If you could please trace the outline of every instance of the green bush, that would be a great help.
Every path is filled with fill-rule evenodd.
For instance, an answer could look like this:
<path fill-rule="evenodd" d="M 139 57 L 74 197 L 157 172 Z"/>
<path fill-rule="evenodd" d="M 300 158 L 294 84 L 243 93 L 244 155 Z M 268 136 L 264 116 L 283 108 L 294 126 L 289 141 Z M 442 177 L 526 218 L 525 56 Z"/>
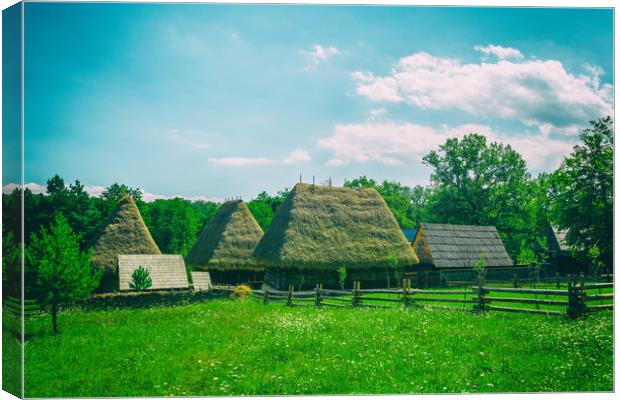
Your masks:
<path fill-rule="evenodd" d="M 132 273 L 132 280 L 129 284 L 129 287 L 136 290 L 146 290 L 152 286 L 152 281 L 149 272 L 141 266 Z"/>

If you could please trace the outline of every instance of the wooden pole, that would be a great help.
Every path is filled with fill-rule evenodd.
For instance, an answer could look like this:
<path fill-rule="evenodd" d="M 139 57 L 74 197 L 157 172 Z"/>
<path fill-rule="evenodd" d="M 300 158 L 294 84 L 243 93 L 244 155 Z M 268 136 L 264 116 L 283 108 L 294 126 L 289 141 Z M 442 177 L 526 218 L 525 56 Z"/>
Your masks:
<path fill-rule="evenodd" d="M 560 289 L 561 283 L 560 277 L 560 273 L 558 272 L 556 272 L 556 288 L 559 289 Z"/>
<path fill-rule="evenodd" d="M 268 295 L 268 290 L 265 286 L 263 296 L 263 304 L 268 304 L 269 300 Z"/>
<path fill-rule="evenodd" d="M 288 306 L 292 306 L 293 304 L 293 285 L 289 285 L 288 295 L 287 304 Z"/>
<path fill-rule="evenodd" d="M 403 279 L 402 286 L 403 293 L 402 294 L 402 302 L 404 307 L 407 307 L 408 305 L 408 279 Z"/>

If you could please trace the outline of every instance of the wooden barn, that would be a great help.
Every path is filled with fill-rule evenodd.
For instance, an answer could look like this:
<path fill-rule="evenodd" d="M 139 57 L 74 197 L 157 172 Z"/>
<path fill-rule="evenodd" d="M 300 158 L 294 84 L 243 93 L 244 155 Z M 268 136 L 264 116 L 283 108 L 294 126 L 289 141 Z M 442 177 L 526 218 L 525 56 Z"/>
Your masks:
<path fill-rule="evenodd" d="M 119 291 L 132 290 L 129 285 L 132 280 L 132 275 L 137 268 L 141 267 L 148 271 L 152 284 L 147 290 L 170 289 L 189 289 L 189 284 L 184 261 L 182 255 L 154 255 L 133 254 L 129 255 L 118 255 Z"/>
<path fill-rule="evenodd" d="M 514 263 L 508 254 L 498 233 L 494 226 L 483 226 L 423 223 L 418 231 L 411 245 L 420 259 L 421 266 L 443 269 L 472 268 L 480 259 L 480 255 L 484 255 L 485 268 L 512 267 Z"/>
<path fill-rule="evenodd" d="M 200 234 L 196 243 L 185 258 L 187 264 L 200 271 L 208 271 L 212 282 L 216 284 L 232 284 L 262 282 L 264 275 L 264 268 L 251 257 L 253 251 L 263 235 L 262 230 L 252 215 L 246 204 L 241 199 L 223 203 L 220 208 Z"/>
<path fill-rule="evenodd" d="M 352 189 L 299 183 L 293 189 L 278 210 L 270 226 L 254 251 L 254 258 L 266 267 L 265 282 L 274 288 L 285 289 L 290 285 L 300 288 L 311 288 L 321 282 L 326 287 L 339 287 L 339 269 L 346 268 L 346 286 L 351 287 L 353 281 L 362 281 L 362 287 L 385 287 L 389 278 L 392 286 L 396 286 L 402 277 L 403 267 L 416 264 L 418 260 L 384 200 L 374 188 Z"/>
<path fill-rule="evenodd" d="M 581 264 L 573 255 L 571 248 L 566 241 L 567 231 L 558 229 L 557 227 L 549 223 L 545 231 L 545 236 L 547 240 L 548 252 L 548 262 L 553 265 L 557 266 L 558 271 L 563 274 L 577 273 L 586 271 L 586 267 Z"/>
<path fill-rule="evenodd" d="M 100 291 L 110 291 L 119 290 L 118 256 L 128 254 L 136 254 L 159 255 L 161 252 L 151 235 L 143 220 L 141 215 L 132 197 L 126 194 L 119 202 L 109 219 L 105 227 L 95 237 L 92 256 L 92 267 L 103 269 L 104 273 L 100 285 Z"/>

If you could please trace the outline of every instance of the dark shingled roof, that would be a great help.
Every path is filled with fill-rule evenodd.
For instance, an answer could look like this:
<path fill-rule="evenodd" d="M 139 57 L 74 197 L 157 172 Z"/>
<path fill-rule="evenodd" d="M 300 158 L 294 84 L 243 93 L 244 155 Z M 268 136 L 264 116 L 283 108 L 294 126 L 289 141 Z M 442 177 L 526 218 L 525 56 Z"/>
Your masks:
<path fill-rule="evenodd" d="M 501 267 L 512 266 L 513 262 L 507 252 L 495 226 L 456 225 L 450 224 L 438 224 L 424 223 L 420 228 L 412 244 L 422 263 L 432 265 L 438 268 L 457 268 L 472 267 L 480 258 L 480 254 L 484 252 L 485 267 Z"/>

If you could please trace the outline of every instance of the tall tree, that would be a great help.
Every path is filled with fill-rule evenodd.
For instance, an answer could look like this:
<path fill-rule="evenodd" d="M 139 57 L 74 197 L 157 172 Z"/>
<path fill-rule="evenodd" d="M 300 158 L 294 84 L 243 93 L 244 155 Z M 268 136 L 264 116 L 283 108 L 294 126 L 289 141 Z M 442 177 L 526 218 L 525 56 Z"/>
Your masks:
<path fill-rule="evenodd" d="M 580 133 L 581 144 L 574 146 L 571 154 L 565 158 L 559 169 L 552 176 L 552 211 L 560 228 L 568 231 L 566 239 L 569 244 L 587 253 L 592 248 L 598 248 L 600 252 L 600 259 L 610 268 L 613 261 L 613 150 L 614 134 L 613 121 L 609 116 L 595 121 L 590 121 L 591 126 Z"/>
<path fill-rule="evenodd" d="M 424 163 L 434 168 L 431 175 L 432 193 L 428 199 L 431 218 L 440 222 L 461 224 L 490 225 L 496 226 L 510 254 L 515 258 L 519 253 L 524 238 L 533 234 L 527 207 L 530 177 L 525 162 L 520 155 L 508 145 L 493 142 L 488 144 L 484 136 L 477 134 L 469 134 L 460 139 L 449 139 L 440 147 L 439 151 L 432 151 L 424 157 Z"/>
<path fill-rule="evenodd" d="M 54 334 L 58 333 L 57 316 L 59 306 L 64 303 L 85 300 L 98 285 L 101 277 L 101 272 L 92 268 L 90 260 L 90 252 L 80 252 L 79 238 L 72 230 L 66 218 L 60 213 L 55 216 L 54 222 L 49 230 L 43 226 L 39 234 L 34 234 L 26 250 L 25 257 L 27 272 L 28 276 L 32 276 L 33 280 L 29 282 L 38 301 L 51 307 L 52 325 Z"/>

